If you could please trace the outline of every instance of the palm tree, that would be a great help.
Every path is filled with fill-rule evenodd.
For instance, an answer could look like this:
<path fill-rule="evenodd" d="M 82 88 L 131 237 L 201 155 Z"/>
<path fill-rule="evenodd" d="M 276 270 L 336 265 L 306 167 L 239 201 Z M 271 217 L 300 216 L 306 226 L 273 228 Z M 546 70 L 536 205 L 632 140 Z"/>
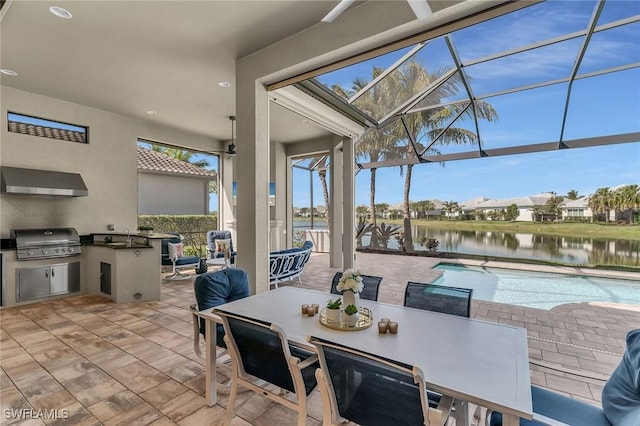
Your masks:
<path fill-rule="evenodd" d="M 191 161 L 195 153 L 191 151 L 165 147 L 160 145 L 152 144 L 151 146 L 151 150 L 161 153 L 167 156 L 184 162 L 189 163 L 197 167 L 204 168 L 209 166 L 209 162 L 205 159 L 201 159 L 196 161 Z"/>
<path fill-rule="evenodd" d="M 445 201 L 447 202 L 443 202 L 443 209 L 447 214 L 450 220 L 451 218 L 452 213 L 457 212 L 460 208 L 458 202 L 454 201 Z"/>
<path fill-rule="evenodd" d="M 607 187 L 597 189 L 593 195 L 589 197 L 589 201 L 588 204 L 592 211 L 599 214 L 604 213 L 605 215 L 605 220 L 608 224 L 609 220 L 609 213 L 612 203 L 612 192 Z"/>
<path fill-rule="evenodd" d="M 445 128 L 454 117 L 462 111 L 463 105 L 453 105 L 403 115 L 403 119 L 410 137 L 415 143 L 415 148 L 407 140 L 407 135 L 401 120 L 394 122 L 396 139 L 396 156 L 407 159 L 416 157 L 416 149 L 421 152 L 427 149 L 423 142 L 430 144 L 429 152 L 433 154 L 441 153 L 434 145 L 477 143 L 477 135 L 469 130 L 455 127 Z M 383 92 L 394 95 L 387 101 L 395 103 L 396 99 L 408 99 L 439 78 L 445 71 L 439 70 L 432 74 L 428 73 L 424 66 L 415 60 L 411 60 L 385 78 L 384 83 L 387 87 Z M 403 210 L 405 221 L 405 249 L 413 250 L 412 244 L 410 218 L 410 194 L 413 164 L 407 164 L 403 192 Z M 456 74 L 428 96 L 434 103 L 439 103 L 441 99 L 454 95 L 462 88 L 460 77 Z M 473 119 L 474 110 L 479 118 L 491 121 L 497 118 L 497 113 L 490 105 L 480 101 L 476 101 L 471 108 L 464 111 L 461 119 Z M 404 166 L 400 166 L 400 173 L 404 175 Z M 432 146 L 431 142 L 437 140 Z"/>
<path fill-rule="evenodd" d="M 329 156 L 327 155 L 320 155 L 311 158 L 310 163 L 311 165 L 315 165 L 315 171 L 317 171 L 321 184 L 323 195 L 324 200 L 326 208 L 326 223 L 327 229 L 331 229 L 330 226 L 330 205 L 327 181 L 326 179 Z"/>
<path fill-rule="evenodd" d="M 577 190 L 572 189 L 567 192 L 567 198 L 571 200 L 575 200 L 579 198 Z"/>
<path fill-rule="evenodd" d="M 633 210 L 640 207 L 640 186 L 633 184 L 635 185 L 626 185 L 615 190 L 612 195 L 613 199 L 614 208 L 618 209 L 623 212 L 628 211 L 627 219 L 628 223 L 632 223 L 633 214 Z"/>
<path fill-rule="evenodd" d="M 389 148 L 393 146 L 394 140 L 391 134 L 375 130 L 370 130 L 361 136 L 357 142 L 355 152 L 357 158 L 368 160 L 370 162 L 377 162 L 383 160 L 388 159 Z M 386 95 L 382 92 L 381 88 L 378 86 L 372 90 L 367 91 L 359 100 L 359 108 L 368 114 L 377 116 L 381 115 Z M 375 191 L 376 177 L 376 168 L 370 168 L 370 223 L 374 226 L 371 238 L 371 246 L 377 246 Z M 332 86 L 332 90 L 340 96 L 347 98 L 356 93 L 366 86 L 368 82 L 362 79 L 356 79 L 349 90 L 337 85 Z M 385 70 L 373 67 L 372 75 L 373 79 Z"/>
<path fill-rule="evenodd" d="M 429 212 L 435 210 L 436 207 L 434 201 L 430 200 L 425 200 L 421 203 L 424 203 L 424 209 L 426 213 L 426 219 L 430 218 L 429 217 Z"/>
<path fill-rule="evenodd" d="M 356 213 L 359 219 L 360 218 L 366 218 L 367 214 L 368 214 L 369 208 L 365 205 L 360 205 L 356 207 Z"/>

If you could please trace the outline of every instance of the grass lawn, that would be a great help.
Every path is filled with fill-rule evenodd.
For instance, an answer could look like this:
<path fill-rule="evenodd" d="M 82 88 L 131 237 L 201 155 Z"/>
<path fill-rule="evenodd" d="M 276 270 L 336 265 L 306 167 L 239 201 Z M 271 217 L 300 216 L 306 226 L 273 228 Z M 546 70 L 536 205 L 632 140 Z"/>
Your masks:
<path fill-rule="evenodd" d="M 633 225 L 610 223 L 566 223 L 562 222 L 556 223 L 512 222 L 490 221 L 471 221 L 412 219 L 411 223 L 435 229 L 470 230 L 514 232 L 563 236 L 632 240 L 640 241 L 640 224 Z M 403 220 L 378 219 L 377 224 L 387 224 L 402 225 Z M 325 224 L 326 218 L 314 218 L 314 223 Z M 295 217 L 295 221 L 310 222 L 310 218 L 303 218 Z"/>
<path fill-rule="evenodd" d="M 412 225 L 420 225 L 435 229 L 472 230 L 497 231 L 528 233 L 562 236 L 631 240 L 640 241 L 640 224 L 628 225 L 597 223 L 544 223 L 522 222 L 476 221 L 458 221 L 438 220 L 412 219 Z M 392 224 L 402 224 L 402 220 L 379 220 L 378 223 Z"/>

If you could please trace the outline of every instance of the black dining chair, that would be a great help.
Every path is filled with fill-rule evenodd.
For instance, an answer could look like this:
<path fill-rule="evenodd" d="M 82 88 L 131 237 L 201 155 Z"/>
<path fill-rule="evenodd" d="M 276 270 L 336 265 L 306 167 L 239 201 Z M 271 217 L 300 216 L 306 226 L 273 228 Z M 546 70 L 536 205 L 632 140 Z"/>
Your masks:
<path fill-rule="evenodd" d="M 330 424 L 327 420 L 331 418 L 331 424 L 339 425 L 347 420 L 363 425 L 372 426 L 405 425 L 409 426 L 418 425 L 442 426 L 447 422 L 452 405 L 452 397 L 441 396 L 438 401 L 429 401 L 423 374 L 420 368 L 380 357 L 316 337 L 310 336 L 307 340 L 317 347 L 320 367 L 315 373 L 321 395 L 323 410 L 323 424 Z"/>
<path fill-rule="evenodd" d="M 428 284 L 413 282 L 408 282 L 405 291 L 404 306 L 469 318 L 472 293 L 472 289 L 443 286 L 432 284 Z M 461 413 L 465 412 L 464 406 L 466 402 L 455 399 L 452 411 L 462 410 Z M 436 401 L 440 395 L 434 392 L 429 396 Z"/>
<path fill-rule="evenodd" d="M 316 388 L 315 370 L 319 367 L 317 355 L 289 344 L 284 331 L 277 325 L 219 310 L 213 311 L 221 317 L 226 333 L 224 338 L 232 360 L 231 390 L 224 425 L 230 425 L 234 412 L 235 399 L 240 385 L 298 412 L 298 426 L 304 426 L 307 418 L 307 396 Z M 293 398 L 268 388 L 269 384 L 290 392 Z M 265 386 L 255 382 L 255 378 L 261 379 Z"/>
<path fill-rule="evenodd" d="M 368 275 L 361 275 L 363 279 L 363 285 L 364 287 L 359 297 L 362 299 L 376 301 L 378 300 L 379 287 L 383 277 L 372 276 Z M 337 286 L 341 277 L 342 277 L 342 272 L 338 272 L 334 275 L 331 287 L 331 294 L 341 294 L 341 292 L 337 290 Z"/>
<path fill-rule="evenodd" d="M 471 301 L 473 290 L 466 288 L 451 287 L 413 282 L 408 282 L 405 291 L 404 306 L 465 317 L 470 317 L 470 313 Z"/>

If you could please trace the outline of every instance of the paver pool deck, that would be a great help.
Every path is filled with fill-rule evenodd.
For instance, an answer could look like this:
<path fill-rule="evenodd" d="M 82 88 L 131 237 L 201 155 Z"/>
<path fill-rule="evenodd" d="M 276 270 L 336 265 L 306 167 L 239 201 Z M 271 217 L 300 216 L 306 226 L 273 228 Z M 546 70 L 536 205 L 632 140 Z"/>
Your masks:
<path fill-rule="evenodd" d="M 59 418 L 54 424 L 87 425 L 91 424 L 222 425 L 228 397 L 221 393 L 218 406 L 207 407 L 204 400 L 204 361 L 194 354 L 190 305 L 194 300 L 192 280 L 163 283 L 161 301 L 117 304 L 102 296 L 81 295 L 0 310 L 0 405 L 2 410 L 64 410 L 68 418 Z M 599 405 L 602 387 L 618 363 L 625 348 L 625 336 L 629 330 L 640 328 L 640 305 L 580 303 L 561 305 L 549 310 L 544 310 L 473 300 L 471 317 L 519 326 L 527 328 L 532 383 Z M 378 301 L 402 305 L 406 281 L 430 282 L 442 272 L 431 269 L 442 260 L 438 258 L 357 253 L 357 265 L 363 272 L 384 277 Z M 233 425 L 257 425 L 296 424 L 296 413 L 250 391 L 239 396 Z M 329 255 L 313 253 L 300 283 L 296 280 L 286 284 L 328 292 L 332 277 L 339 269 L 329 268 Z M 572 268 L 561 268 L 567 273 L 594 274 L 636 280 L 640 287 L 640 274 L 594 270 L 577 271 Z M 319 425 L 321 421 L 321 403 L 317 390 L 310 399 L 307 425 Z M 464 261 L 469 264 L 557 272 L 556 268 L 490 262 Z M 44 424 L 52 421 L 44 418 L 27 419 L 3 418 L 2 424 Z M 483 424 L 476 417 L 471 424 Z M 468 349 L 481 351 L 481 347 Z"/>

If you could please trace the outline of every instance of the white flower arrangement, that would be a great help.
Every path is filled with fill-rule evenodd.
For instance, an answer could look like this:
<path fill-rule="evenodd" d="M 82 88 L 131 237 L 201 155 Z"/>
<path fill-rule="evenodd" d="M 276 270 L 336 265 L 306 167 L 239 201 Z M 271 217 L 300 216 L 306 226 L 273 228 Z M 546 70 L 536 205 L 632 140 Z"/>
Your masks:
<path fill-rule="evenodd" d="M 346 269 L 343 273 L 336 288 L 339 291 L 343 292 L 347 290 L 351 291 L 355 293 L 359 293 L 363 290 L 364 286 L 362 276 L 358 270 L 350 269 Z"/>

